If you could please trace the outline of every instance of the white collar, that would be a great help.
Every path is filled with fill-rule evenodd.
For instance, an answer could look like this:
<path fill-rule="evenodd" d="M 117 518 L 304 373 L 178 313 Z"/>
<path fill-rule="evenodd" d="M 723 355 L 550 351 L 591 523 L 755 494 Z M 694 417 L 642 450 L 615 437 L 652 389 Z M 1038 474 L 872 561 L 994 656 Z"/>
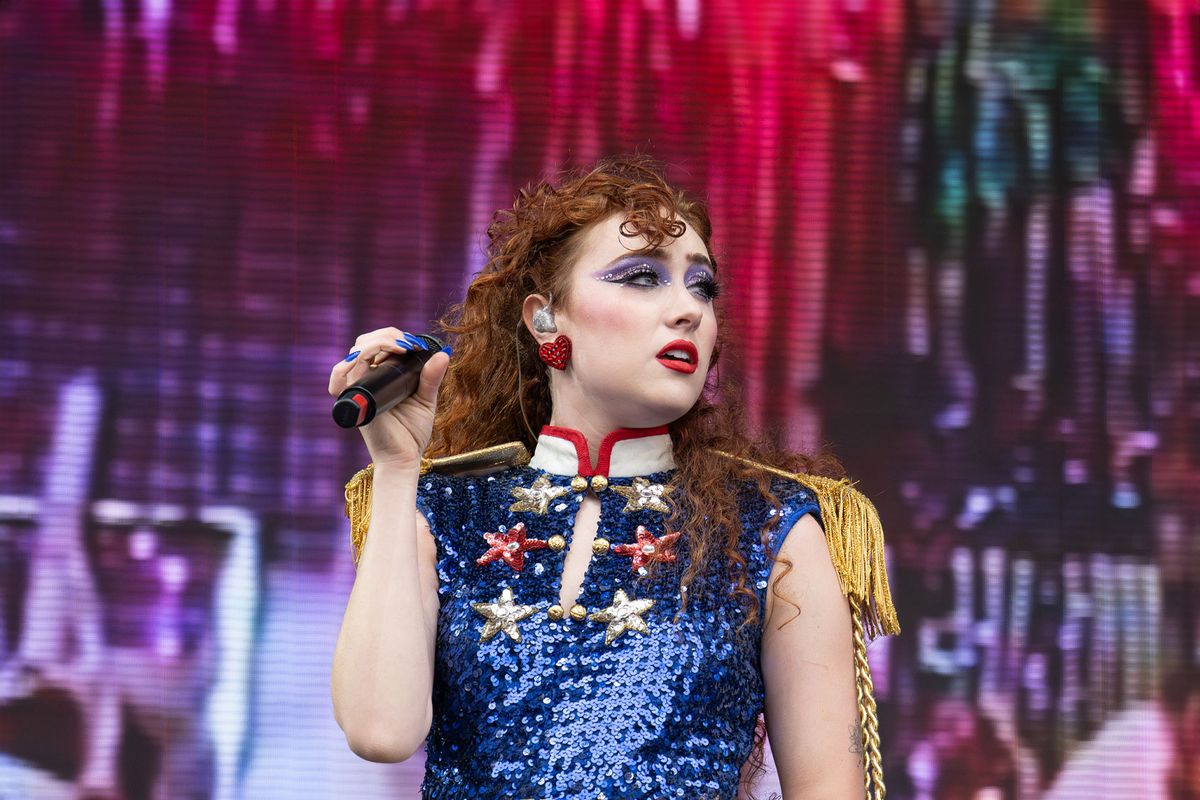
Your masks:
<path fill-rule="evenodd" d="M 666 425 L 649 428 L 619 428 L 607 434 L 600 443 L 595 469 L 591 464 L 588 444 L 583 432 L 570 428 L 546 425 L 542 429 L 528 467 L 554 474 L 589 477 L 595 474 L 607 477 L 634 477 L 675 468 L 672 442 Z"/>

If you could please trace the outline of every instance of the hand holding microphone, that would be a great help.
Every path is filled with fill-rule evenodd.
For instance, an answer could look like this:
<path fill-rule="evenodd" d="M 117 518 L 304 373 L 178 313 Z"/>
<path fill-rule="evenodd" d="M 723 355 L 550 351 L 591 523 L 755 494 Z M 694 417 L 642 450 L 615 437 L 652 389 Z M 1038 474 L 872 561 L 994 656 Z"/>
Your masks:
<path fill-rule="evenodd" d="M 429 335 L 408 333 L 389 326 L 359 336 L 349 356 L 332 368 L 328 391 L 336 400 L 333 409 L 334 420 L 344 428 L 359 427 L 375 464 L 397 464 L 411 469 L 417 466 L 431 438 L 438 389 L 449 363 L 449 348 L 444 348 L 439 340 Z"/>

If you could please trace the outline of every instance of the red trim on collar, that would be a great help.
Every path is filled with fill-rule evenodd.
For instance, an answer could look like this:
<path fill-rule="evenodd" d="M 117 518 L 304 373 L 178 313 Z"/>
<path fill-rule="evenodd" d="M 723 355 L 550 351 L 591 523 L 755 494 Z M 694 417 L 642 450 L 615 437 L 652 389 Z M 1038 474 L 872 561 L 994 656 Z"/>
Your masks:
<path fill-rule="evenodd" d="M 554 436 L 571 442 L 575 447 L 578 460 L 578 474 L 586 478 L 596 474 L 607 477 L 609 472 L 612 448 L 618 441 L 667 434 L 669 430 L 667 425 L 644 428 L 618 428 L 607 434 L 601 441 L 598 452 L 598 462 L 594 471 L 591 466 L 588 445 L 585 435 L 579 430 L 560 426 L 544 425 L 540 434 Z"/>

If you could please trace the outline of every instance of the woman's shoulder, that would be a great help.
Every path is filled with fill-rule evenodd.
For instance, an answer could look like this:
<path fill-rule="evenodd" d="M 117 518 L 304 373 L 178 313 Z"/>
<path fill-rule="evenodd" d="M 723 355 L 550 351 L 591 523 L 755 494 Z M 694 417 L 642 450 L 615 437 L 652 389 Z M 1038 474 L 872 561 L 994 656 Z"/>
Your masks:
<path fill-rule="evenodd" d="M 790 471 L 765 463 L 724 453 L 719 454 L 772 476 L 771 487 L 782 507 L 777 512 L 772 505 L 767 512 L 783 515 L 778 532 L 785 536 L 788 527 L 806 513 L 813 513 L 821 525 L 844 594 L 854 597 L 863 604 L 868 635 L 899 633 L 900 627 L 891 598 L 885 563 L 883 527 L 874 504 L 849 477 L 834 477 Z M 751 479 L 747 482 L 754 487 L 758 482 Z M 776 546 L 782 539 L 772 537 Z"/>

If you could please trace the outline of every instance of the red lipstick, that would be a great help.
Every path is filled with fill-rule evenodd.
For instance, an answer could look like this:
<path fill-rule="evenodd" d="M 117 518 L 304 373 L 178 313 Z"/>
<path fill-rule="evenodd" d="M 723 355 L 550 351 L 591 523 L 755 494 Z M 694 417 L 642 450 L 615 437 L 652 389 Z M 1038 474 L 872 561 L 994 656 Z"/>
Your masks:
<path fill-rule="evenodd" d="M 689 374 L 694 373 L 698 367 L 698 351 L 694 344 L 685 340 L 679 339 L 670 342 L 663 346 L 657 354 L 657 359 L 663 366 L 673 370 Z"/>

